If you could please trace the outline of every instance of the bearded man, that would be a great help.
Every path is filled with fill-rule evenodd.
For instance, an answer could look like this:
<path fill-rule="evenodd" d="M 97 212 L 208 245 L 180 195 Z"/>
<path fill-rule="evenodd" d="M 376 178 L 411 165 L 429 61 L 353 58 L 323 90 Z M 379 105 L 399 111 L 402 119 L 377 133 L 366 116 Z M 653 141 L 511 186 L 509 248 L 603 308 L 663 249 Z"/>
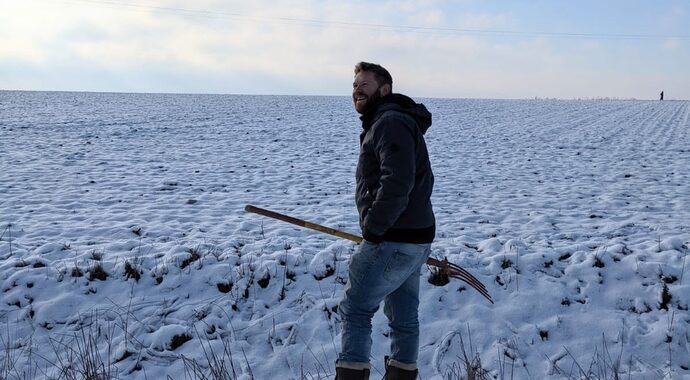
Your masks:
<path fill-rule="evenodd" d="M 361 62 L 356 65 L 352 93 L 354 108 L 361 116 L 360 153 L 356 173 L 356 202 L 364 241 L 350 259 L 348 284 L 338 310 L 342 321 L 341 351 L 336 364 L 336 380 L 352 380 L 369 379 L 372 319 L 382 301 L 390 329 L 390 356 L 386 360 L 386 373 L 384 378 L 390 380 L 413 380 L 418 376 L 417 361 L 419 342 L 418 306 L 419 302 L 420 271 L 431 251 L 431 244 L 435 235 L 435 219 L 430 199 L 434 180 L 424 136 L 431 124 L 431 115 L 424 105 L 415 102 L 407 96 L 392 92 L 392 77 L 386 69 L 377 64 Z"/>

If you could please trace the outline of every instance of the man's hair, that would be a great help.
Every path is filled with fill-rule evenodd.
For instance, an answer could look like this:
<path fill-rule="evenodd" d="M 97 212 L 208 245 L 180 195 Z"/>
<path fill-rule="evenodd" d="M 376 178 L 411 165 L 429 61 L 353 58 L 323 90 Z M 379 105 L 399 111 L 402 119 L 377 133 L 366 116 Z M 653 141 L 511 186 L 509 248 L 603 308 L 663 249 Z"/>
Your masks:
<path fill-rule="evenodd" d="M 386 84 L 390 85 L 392 90 L 392 77 L 388 71 L 383 67 L 377 64 L 366 62 L 360 62 L 355 65 L 355 70 L 354 68 L 355 75 L 362 71 L 374 73 L 374 76 L 379 85 L 383 85 Z"/>

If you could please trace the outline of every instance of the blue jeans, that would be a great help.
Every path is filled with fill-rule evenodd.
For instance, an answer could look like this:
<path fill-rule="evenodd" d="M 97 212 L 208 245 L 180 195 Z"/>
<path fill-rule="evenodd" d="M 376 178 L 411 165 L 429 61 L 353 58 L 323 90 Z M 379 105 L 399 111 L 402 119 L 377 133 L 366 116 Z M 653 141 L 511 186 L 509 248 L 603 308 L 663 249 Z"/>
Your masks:
<path fill-rule="evenodd" d="M 384 301 L 384 313 L 388 318 L 391 331 L 390 340 L 391 359 L 408 364 L 416 364 L 419 342 L 419 324 L 418 317 L 420 269 L 431 252 L 430 244 L 415 244 L 384 241 L 380 244 L 374 244 L 364 241 L 350 259 L 348 284 L 338 310 L 342 320 L 342 348 L 337 361 L 349 364 L 364 363 L 368 365 L 372 343 L 371 334 L 372 326 L 371 321 L 381 302 Z"/>

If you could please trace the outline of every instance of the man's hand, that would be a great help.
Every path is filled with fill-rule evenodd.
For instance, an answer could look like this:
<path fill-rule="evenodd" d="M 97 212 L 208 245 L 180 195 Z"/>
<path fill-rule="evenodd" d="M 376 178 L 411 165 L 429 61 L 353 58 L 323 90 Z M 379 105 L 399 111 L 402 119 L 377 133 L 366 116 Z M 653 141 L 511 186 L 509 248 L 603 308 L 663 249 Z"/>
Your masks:
<path fill-rule="evenodd" d="M 362 232 L 363 237 L 365 240 L 375 244 L 379 244 L 384 241 L 383 240 L 382 236 L 373 234 L 365 227 Z"/>

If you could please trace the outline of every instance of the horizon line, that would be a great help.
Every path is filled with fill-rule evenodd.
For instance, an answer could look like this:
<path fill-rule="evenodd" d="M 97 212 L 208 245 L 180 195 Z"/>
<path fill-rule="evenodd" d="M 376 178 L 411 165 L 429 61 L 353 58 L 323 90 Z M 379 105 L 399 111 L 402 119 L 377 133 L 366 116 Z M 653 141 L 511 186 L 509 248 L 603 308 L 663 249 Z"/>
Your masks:
<path fill-rule="evenodd" d="M 0 89 L 0 92 L 27 92 L 64 93 L 110 94 L 135 95 L 199 95 L 222 96 L 255 96 L 259 97 L 266 96 L 313 97 L 350 97 L 350 95 L 314 94 L 296 94 L 236 93 L 206 92 L 153 92 L 131 91 L 73 90 L 36 90 L 14 89 Z M 567 98 L 563 97 L 533 96 L 535 97 L 498 97 L 494 98 L 482 97 L 464 97 L 432 96 L 421 95 L 413 97 L 422 99 L 473 100 L 560 100 L 564 101 L 575 100 L 604 100 L 627 101 L 662 101 L 656 98 L 640 98 L 630 97 L 626 98 L 606 96 L 598 96 L 584 97 L 580 96 Z M 684 99 L 668 98 L 663 101 L 688 101 L 688 99 Z"/>

